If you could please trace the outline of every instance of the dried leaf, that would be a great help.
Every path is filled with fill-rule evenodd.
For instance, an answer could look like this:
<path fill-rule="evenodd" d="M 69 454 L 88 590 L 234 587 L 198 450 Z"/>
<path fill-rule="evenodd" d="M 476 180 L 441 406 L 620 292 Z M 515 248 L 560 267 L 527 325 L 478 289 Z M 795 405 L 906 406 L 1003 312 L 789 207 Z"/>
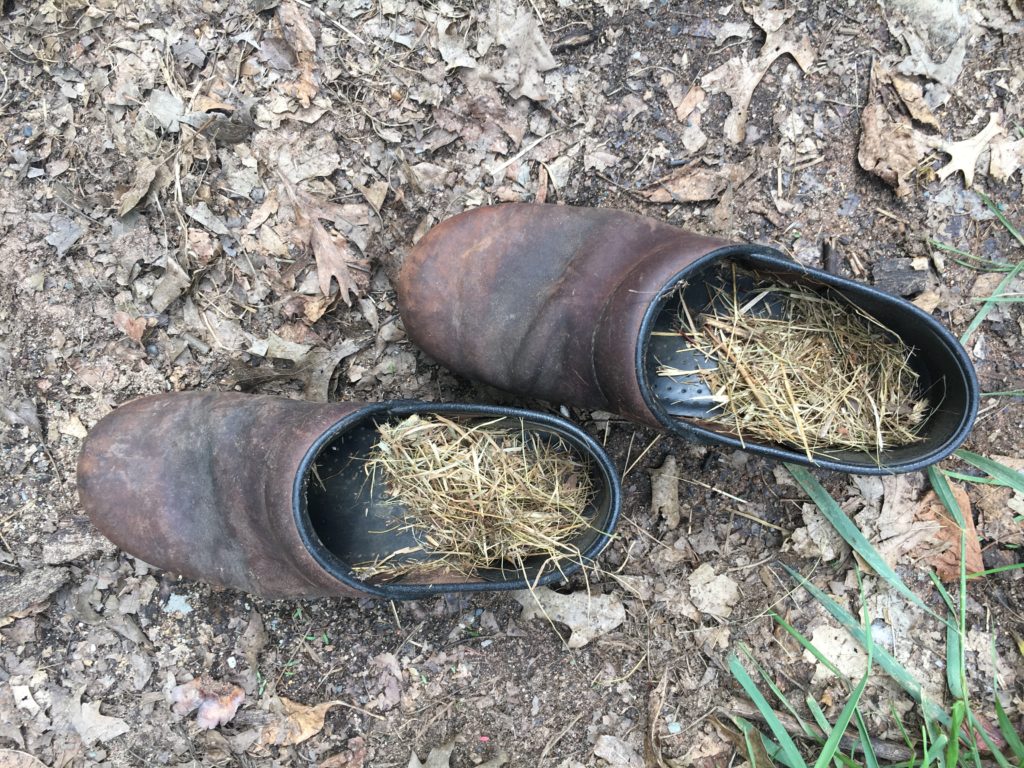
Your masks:
<path fill-rule="evenodd" d="M 923 523 L 938 522 L 938 528 L 931 538 L 930 543 L 937 545 L 924 559 L 934 569 L 941 580 L 948 583 L 958 581 L 960 572 L 961 529 L 932 490 L 921 499 L 917 514 L 918 521 Z M 968 574 L 984 571 L 980 544 L 973 519 L 970 500 L 965 490 L 958 483 L 948 483 L 958 505 L 965 524 L 965 567 Z"/>
<path fill-rule="evenodd" d="M 283 0 L 277 9 L 277 18 L 282 35 L 294 54 L 299 72 L 297 79 L 289 85 L 289 92 L 297 98 L 302 107 L 307 108 L 319 91 L 315 75 L 316 40 L 297 4 L 292 0 Z"/>
<path fill-rule="evenodd" d="M 989 173 L 992 178 L 998 181 L 1005 181 L 1019 169 L 1024 167 L 1024 138 L 1013 141 L 1003 136 L 997 136 L 991 140 L 990 146 L 991 152 Z"/>
<path fill-rule="evenodd" d="M 437 49 L 445 63 L 447 71 L 461 67 L 470 68 L 476 68 L 478 61 L 469 53 L 465 36 L 457 34 L 457 24 L 440 17 L 437 22 L 438 37 L 437 42 Z M 449 35 L 449 29 L 456 29 L 456 33 Z"/>
<path fill-rule="evenodd" d="M 547 93 L 541 73 L 555 68 L 557 64 L 545 40 L 532 9 L 513 0 L 496 0 L 489 5 L 487 20 L 489 31 L 497 43 L 505 48 L 504 59 L 500 68 L 486 73 L 481 72 L 481 77 L 500 83 L 513 98 L 525 96 L 536 101 L 547 100 Z"/>
<path fill-rule="evenodd" d="M 937 81 L 948 88 L 953 86 L 963 70 L 970 34 L 959 35 L 951 51 L 944 61 L 937 62 L 933 60 L 922 38 L 913 31 L 903 30 L 901 35 L 909 50 L 909 55 L 896 67 L 900 73 L 906 75 L 921 75 Z M 944 3 L 950 8 L 955 4 Z"/>
<path fill-rule="evenodd" d="M 877 61 L 872 64 L 868 102 L 861 115 L 861 136 L 858 151 L 858 162 L 864 170 L 874 174 L 896 189 L 896 194 L 902 196 L 910 192 L 908 181 L 926 154 L 929 144 L 929 138 L 912 127 L 910 120 L 902 115 L 892 114 L 886 106 L 882 91 L 891 82 L 889 73 Z"/>
<path fill-rule="evenodd" d="M 364 738 L 359 735 L 348 740 L 346 749 L 328 757 L 319 763 L 319 768 L 363 768 L 367 755 L 367 749 Z"/>
<path fill-rule="evenodd" d="M 449 768 L 450 762 L 451 754 L 454 749 L 454 741 L 434 748 L 430 752 L 425 763 L 421 762 L 415 752 L 411 752 L 408 768 Z"/>
<path fill-rule="evenodd" d="M 728 181 L 722 170 L 707 167 L 702 164 L 690 164 L 674 171 L 668 176 L 658 182 L 656 187 L 644 193 L 645 197 L 652 202 L 661 203 L 697 202 L 716 199 L 726 188 Z"/>
<path fill-rule="evenodd" d="M 842 628 L 823 624 L 811 627 L 811 642 L 836 668 L 850 679 L 857 679 L 863 676 L 867 663 L 867 655 L 846 630 Z M 803 657 L 805 661 L 816 665 L 812 681 L 815 685 L 832 679 L 836 676 L 825 665 L 820 663 L 809 650 L 804 650 Z"/>
<path fill-rule="evenodd" d="M 90 746 L 98 742 L 102 743 L 110 740 L 127 732 L 130 728 L 127 722 L 121 718 L 106 716 L 100 713 L 101 702 L 81 703 L 80 699 L 83 692 L 83 687 L 71 703 L 70 718 L 72 724 L 86 746 Z"/>
<path fill-rule="evenodd" d="M 626 617 L 624 606 L 614 595 L 591 595 L 586 592 L 576 592 L 568 594 L 557 593 L 545 587 L 540 587 L 533 590 L 524 590 L 513 593 L 514 598 L 523 606 L 522 619 L 527 620 L 539 617 L 567 625 L 572 632 L 567 644 L 569 648 L 581 648 L 597 637 L 606 634 L 622 624 Z"/>
<path fill-rule="evenodd" d="M 10 749 L 0 749 L 0 768 L 46 768 L 46 764 L 40 761 L 28 753 Z"/>
<path fill-rule="evenodd" d="M 50 218 L 51 233 L 45 237 L 45 241 L 55 248 L 58 257 L 63 257 L 78 241 L 84 233 L 84 229 L 77 224 L 74 220 L 61 214 L 53 214 Z"/>
<path fill-rule="evenodd" d="M 321 135 L 311 142 L 296 137 L 294 141 L 282 143 L 276 158 L 277 166 L 290 182 L 294 184 L 310 179 L 330 176 L 341 164 L 341 157 L 336 139 L 329 135 Z"/>
<path fill-rule="evenodd" d="M 891 82 L 896 92 L 914 120 L 920 123 L 936 129 L 940 127 L 937 119 L 924 99 L 923 88 L 917 83 L 904 77 L 892 76 Z"/>
<path fill-rule="evenodd" d="M 172 708 L 175 713 L 183 716 L 197 709 L 196 723 L 202 728 L 209 730 L 225 724 L 232 720 L 246 697 L 242 688 L 232 684 L 214 680 L 206 674 L 185 684 L 177 686 L 171 690 Z"/>
<path fill-rule="evenodd" d="M 163 312 L 184 293 L 191 283 L 189 276 L 172 255 L 168 255 L 165 264 L 165 270 L 150 299 L 150 303 L 157 312 Z"/>
<path fill-rule="evenodd" d="M 739 599 L 739 592 L 737 583 L 731 578 L 725 574 L 716 574 L 710 563 L 704 563 L 690 574 L 689 581 L 690 596 L 695 606 L 702 612 L 721 619 L 728 618 Z"/>
<path fill-rule="evenodd" d="M 975 169 L 980 156 L 988 146 L 992 139 L 1004 132 L 996 113 L 990 113 L 989 121 L 985 128 L 973 137 L 957 142 L 948 142 L 940 140 L 931 140 L 930 145 L 951 156 L 950 161 L 937 172 L 939 177 L 942 181 L 958 171 L 962 171 L 964 175 L 966 188 L 973 185 Z"/>
<path fill-rule="evenodd" d="M 134 180 L 131 187 L 123 194 L 119 203 L 117 215 L 123 216 L 136 207 L 149 193 L 157 176 L 158 164 L 143 160 L 136 168 Z"/>
<path fill-rule="evenodd" d="M 142 346 L 142 339 L 148 326 L 145 318 L 139 317 L 134 317 L 123 311 L 115 311 L 113 318 L 115 326 L 128 336 L 129 339 Z"/>
<path fill-rule="evenodd" d="M 330 296 L 332 279 L 337 280 L 341 297 L 347 306 L 351 306 L 351 295 L 360 293 L 360 288 L 353 277 L 349 267 L 354 258 L 345 238 L 339 234 L 333 235 L 327 231 L 325 226 L 316 218 L 309 218 L 301 210 L 296 210 L 296 223 L 309 232 L 308 240 L 316 260 L 318 272 L 318 282 L 321 292 L 326 296 Z"/>
<path fill-rule="evenodd" d="M 264 726 L 260 733 L 258 743 L 263 746 L 289 746 L 301 743 L 323 730 L 326 713 L 333 707 L 339 705 L 340 701 L 329 701 L 313 706 L 306 706 L 282 697 L 280 699 L 282 710 L 281 717 L 278 721 Z"/>
<path fill-rule="evenodd" d="M 619 738 L 611 735 L 602 735 L 597 738 L 594 748 L 594 755 L 607 761 L 609 765 L 615 768 L 644 768 L 644 760 L 631 745 Z"/>
<path fill-rule="evenodd" d="M 184 115 L 185 107 L 182 99 L 166 90 L 156 89 L 151 92 L 146 106 L 151 115 L 155 118 L 160 127 L 169 133 L 177 133 L 179 129 L 178 122 Z"/>
<path fill-rule="evenodd" d="M 741 143 L 745 137 L 750 105 L 754 91 L 776 59 L 788 53 L 805 72 L 813 62 L 816 55 L 807 35 L 798 36 L 796 30 L 778 28 L 770 29 L 777 18 L 770 22 L 755 15 L 755 21 L 766 30 L 766 38 L 757 58 L 750 60 L 745 55 L 732 58 L 701 78 L 703 88 L 712 93 L 724 93 L 730 98 L 731 108 L 724 125 L 724 132 L 727 139 L 734 143 Z"/>
<path fill-rule="evenodd" d="M 0 402 L 0 420 L 13 426 L 23 425 L 27 427 L 32 435 L 42 439 L 43 433 L 35 402 L 30 399 L 22 399 L 7 405 Z"/>
<path fill-rule="evenodd" d="M 204 200 L 194 206 L 185 207 L 185 213 L 199 224 L 215 234 L 223 236 L 227 236 L 231 234 L 229 229 L 222 219 L 212 212 Z"/>
<path fill-rule="evenodd" d="M 693 85 L 686 94 L 675 107 L 675 112 L 677 119 L 681 122 L 686 122 L 691 113 L 699 106 L 703 103 L 706 97 L 706 93 L 699 85 Z"/>
<path fill-rule="evenodd" d="M 793 531 L 791 545 L 794 552 L 806 558 L 820 558 L 827 563 L 849 553 L 849 547 L 836 530 L 828 521 L 815 504 L 804 504 L 802 508 L 804 526 Z"/>
<path fill-rule="evenodd" d="M 660 468 L 651 471 L 652 500 L 651 505 L 652 511 L 661 514 L 666 522 L 666 526 L 671 529 L 678 527 L 680 520 L 679 497 L 679 482 L 676 458 L 672 455 L 668 455 Z"/>

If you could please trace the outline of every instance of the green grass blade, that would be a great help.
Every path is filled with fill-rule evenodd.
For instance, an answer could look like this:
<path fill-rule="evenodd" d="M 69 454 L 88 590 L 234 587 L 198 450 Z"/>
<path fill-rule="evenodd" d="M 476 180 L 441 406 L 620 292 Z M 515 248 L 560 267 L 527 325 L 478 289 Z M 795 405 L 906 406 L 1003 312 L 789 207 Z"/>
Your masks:
<path fill-rule="evenodd" d="M 889 566 L 871 543 L 843 511 L 835 500 L 810 472 L 804 467 L 787 463 L 786 467 L 833 527 L 876 573 L 911 602 L 938 620 L 944 621 L 914 593 L 906 585 L 898 574 Z"/>
<path fill-rule="evenodd" d="M 1003 485 L 1007 486 L 1024 493 L 1024 474 L 1013 469 L 999 462 L 964 449 L 960 449 L 954 453 L 959 458 L 985 472 Z"/>
<path fill-rule="evenodd" d="M 981 396 L 984 397 L 1020 397 L 1024 396 L 1024 390 L 1019 389 L 1017 390 L 1008 390 L 987 392 L 983 392 Z"/>
<path fill-rule="evenodd" d="M 957 480 L 974 484 L 987 485 L 1002 485 L 999 481 L 991 477 L 972 475 L 950 470 L 943 470 L 942 472 L 948 479 Z"/>
<path fill-rule="evenodd" d="M 774 612 L 770 612 L 770 616 L 805 649 L 809 652 L 821 663 L 840 680 L 846 683 L 848 690 L 853 686 L 844 674 L 814 646 L 812 642 L 780 616 Z"/>
<path fill-rule="evenodd" d="M 993 293 L 985 302 L 975 315 L 960 339 L 961 344 L 966 345 L 968 341 L 997 303 L 998 298 L 1013 282 L 1024 269 L 1024 260 L 1013 267 L 1000 282 Z"/>
<path fill-rule="evenodd" d="M 866 670 L 860 682 L 851 695 L 836 721 L 831 732 L 816 761 L 814 768 L 824 768 L 832 761 L 838 750 L 840 741 L 845 733 L 851 719 L 863 694 L 870 676 L 872 651 L 870 640 L 867 649 L 868 657 Z"/>
<path fill-rule="evenodd" d="M 936 704 L 924 698 L 919 683 L 905 668 L 882 648 L 876 648 L 872 659 L 917 702 L 921 705 L 924 716 L 928 719 L 948 725 L 949 717 Z M 860 624 L 853 616 L 812 583 L 783 563 L 783 566 L 795 581 L 805 588 L 851 635 L 865 649 L 870 640 L 865 637 L 865 633 Z"/>
<path fill-rule="evenodd" d="M 985 298 L 971 299 L 975 302 L 1016 303 L 1024 302 L 1024 296 L 1017 294 L 1003 294 L 1005 295 L 995 296 L 995 295 Z"/>
<path fill-rule="evenodd" d="M 742 651 L 749 661 L 755 666 L 761 677 L 778 700 L 785 707 L 798 723 L 805 734 L 811 738 L 817 738 L 818 734 L 811 728 L 807 724 L 785 694 L 770 677 L 767 672 L 752 656 L 747 648 L 741 647 Z"/>
<path fill-rule="evenodd" d="M 973 713 L 968 709 L 967 714 L 967 718 L 971 728 L 975 733 L 980 734 L 982 738 L 996 762 L 1001 768 L 1015 768 L 1008 760 L 991 738 L 987 731 L 977 720 Z M 976 739 L 972 737 L 971 742 L 976 751 Z"/>
<path fill-rule="evenodd" d="M 855 719 L 858 732 L 864 755 L 864 768 L 880 768 L 877 757 L 874 751 L 866 725 L 859 709 L 855 710 Z"/>
<path fill-rule="evenodd" d="M 763 695 L 754 683 L 740 661 L 738 655 L 734 653 L 729 655 L 728 666 L 733 676 L 739 683 L 767 723 L 787 759 L 787 763 L 796 768 L 806 768 L 806 764 L 800 755 L 794 743 Z"/>
<path fill-rule="evenodd" d="M 995 710 L 1000 731 L 1007 744 L 1020 764 L 1024 765 L 1024 743 L 1012 724 L 1009 719 L 999 699 L 998 693 L 994 697 Z"/>
<path fill-rule="evenodd" d="M 928 468 L 928 474 L 932 487 L 940 501 L 946 508 L 962 531 L 965 527 L 965 522 L 959 505 L 956 500 L 945 476 L 933 465 Z"/>
<path fill-rule="evenodd" d="M 953 705 L 951 712 L 950 740 L 946 746 L 945 755 L 945 761 L 947 766 L 959 766 L 959 750 L 960 742 L 958 735 L 961 730 L 963 721 L 966 715 L 966 705 L 962 700 L 958 700 Z"/>
<path fill-rule="evenodd" d="M 1005 215 L 1002 210 L 993 200 L 983 193 L 978 194 L 986 206 L 995 214 L 998 219 L 1014 238 L 1024 247 L 1024 237 L 1009 220 Z"/>
<path fill-rule="evenodd" d="M 1008 571 L 1017 570 L 1024 568 L 1024 563 L 1018 563 L 1001 566 L 969 574 L 967 578 L 971 579 L 983 577 Z"/>
<path fill-rule="evenodd" d="M 790 763 L 784 754 L 780 745 L 775 742 L 755 728 L 750 722 L 738 716 L 733 716 L 731 719 L 740 729 L 745 735 L 748 728 L 758 734 L 759 738 L 767 753 L 769 759 L 781 763 L 789 768 L 799 768 L 799 766 Z M 801 758 L 801 766 L 803 762 Z"/>
<path fill-rule="evenodd" d="M 831 732 L 831 727 L 824 715 L 824 714 L 816 700 L 811 695 L 805 697 L 805 702 L 821 732 L 826 738 Z"/>
<path fill-rule="evenodd" d="M 935 762 L 941 762 L 945 766 L 944 758 L 945 748 L 949 741 L 948 735 L 942 733 L 933 742 L 923 757 L 922 766 L 928 766 Z M 947 768 L 957 768 L 953 764 Z"/>

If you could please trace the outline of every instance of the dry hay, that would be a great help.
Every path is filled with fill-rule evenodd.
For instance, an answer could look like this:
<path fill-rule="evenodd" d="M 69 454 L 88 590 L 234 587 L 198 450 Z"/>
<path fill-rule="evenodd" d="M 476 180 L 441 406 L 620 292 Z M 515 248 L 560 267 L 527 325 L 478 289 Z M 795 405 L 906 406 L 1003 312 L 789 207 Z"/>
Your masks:
<path fill-rule="evenodd" d="M 741 440 L 756 439 L 795 446 L 813 460 L 813 455 L 848 450 L 881 454 L 884 450 L 913 443 L 921 439 L 916 432 L 928 412 L 928 401 L 919 393 L 918 376 L 908 363 L 914 350 L 874 318 L 838 295 L 797 285 L 787 285 L 739 272 L 733 267 L 732 281 L 719 288 L 708 309 L 693 317 L 680 292 L 679 334 L 714 365 L 689 372 L 662 365 L 657 374 L 670 377 L 699 375 L 711 391 L 715 409 L 708 419 L 730 427 Z M 737 286 L 737 278 L 754 281 L 752 289 Z"/>
<path fill-rule="evenodd" d="M 402 549 L 376 562 L 358 565 L 355 570 L 363 578 L 396 578 L 415 571 L 418 576 L 439 572 L 452 572 L 470 578 L 485 569 L 512 568 L 521 576 L 531 570 L 530 564 L 563 568 L 566 561 L 582 562 L 582 553 L 574 542 L 591 525 L 585 513 L 595 493 L 588 469 L 557 436 L 528 431 L 522 421 L 503 418 L 468 425 L 434 414 L 426 416 L 413 415 L 397 423 L 379 425 L 380 438 L 365 468 L 374 482 L 383 482 L 387 496 L 406 509 L 398 530 L 411 530 L 420 546 Z M 419 554 L 419 558 L 411 560 L 403 556 Z"/>

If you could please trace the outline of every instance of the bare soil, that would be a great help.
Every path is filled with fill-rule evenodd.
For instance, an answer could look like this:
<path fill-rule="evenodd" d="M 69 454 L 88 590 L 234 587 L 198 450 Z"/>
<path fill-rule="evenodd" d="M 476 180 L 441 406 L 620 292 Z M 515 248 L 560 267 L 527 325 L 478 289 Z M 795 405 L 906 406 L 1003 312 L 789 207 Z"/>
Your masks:
<path fill-rule="evenodd" d="M 463 768 L 504 756 L 507 765 L 735 765 L 746 759 L 729 738 L 730 717 L 745 707 L 726 658 L 744 648 L 796 703 L 811 695 L 833 719 L 846 696 L 770 618 L 773 611 L 855 667 L 854 648 L 782 568 L 788 564 L 857 612 L 856 558 L 815 527 L 815 512 L 784 469 L 762 459 L 691 445 L 602 414 L 512 397 L 443 371 L 406 341 L 389 276 L 427 227 L 470 206 L 512 200 L 623 208 L 706 233 L 779 247 L 803 263 L 823 267 L 822 243 L 835 247 L 829 267 L 916 300 L 960 334 L 1001 277 L 966 268 L 928 244 L 930 237 L 987 259 L 1016 263 L 1024 253 L 977 196 L 982 190 L 1023 224 L 1022 171 L 998 181 L 982 153 L 970 189 L 961 172 L 939 179 L 947 154 L 929 151 L 901 195 L 857 163 L 872 60 L 895 69 L 908 55 L 906 18 L 869 2 L 791 4 L 780 26 L 787 41 L 807 40 L 814 56 L 804 72 L 789 54 L 774 61 L 755 91 L 743 141 L 730 141 L 724 128 L 730 99 L 707 86 L 698 121 L 677 115 L 678 101 L 718 65 L 757 57 L 766 33 L 739 4 L 638 2 L 439 4 L 402 0 L 118 3 L 112 0 L 13 1 L 0 21 L 0 617 L 0 748 L 26 752 L 47 765 L 265 765 L 402 766 L 454 740 L 450 766 Z M 566 647 L 567 627 L 521 618 L 522 606 L 509 595 L 467 595 L 400 604 L 364 600 L 266 601 L 178 578 L 119 552 L 93 529 L 77 505 L 74 464 L 86 431 L 116 405 L 141 395 L 174 390 L 231 388 L 298 398 L 371 401 L 392 398 L 508 403 L 566 413 L 604 442 L 624 476 L 624 520 L 598 571 L 558 590 L 610 595 L 625 607 L 626 621 L 578 650 Z M 1010 138 L 1020 139 L 1024 58 L 1015 4 L 965 2 L 971 43 L 932 128 L 915 128 L 950 141 L 977 136 L 994 112 Z M 980 713 L 991 719 L 994 676 L 1012 720 L 1024 718 L 1024 573 L 1018 569 L 970 584 L 967 609 L 969 684 Z M 925 478 L 854 479 L 817 474 L 929 606 L 943 610 L 929 578 L 935 543 L 914 538 Z M 944 701 L 945 631 L 868 573 L 865 586 L 877 640 Z M 1021 389 L 1021 311 L 1015 303 L 995 309 L 968 343 L 985 391 Z M 985 567 L 1020 563 L 1024 534 L 1011 494 L 969 485 Z M 209 731 L 171 709 L 171 689 L 201 674 L 243 688 L 246 698 L 231 722 Z M 986 397 L 969 449 L 1021 461 L 1022 399 Z M 911 731 L 919 720 L 910 700 L 878 671 L 866 693 L 869 727 L 881 743 L 901 745 L 893 708 Z M 266 736 L 265 727 L 283 721 L 289 700 L 307 707 L 339 701 L 298 745 Z M 652 510 L 650 474 L 672 456 L 677 461 L 679 524 Z M 650 198 L 697 166 L 729 179 L 699 200 Z M 334 251 L 314 251 L 301 213 L 319 205 Z M 351 305 L 318 281 L 331 258 L 340 282 L 351 278 Z M 547 63 L 534 30 L 554 53 Z M 950 47 L 932 40 L 938 61 Z M 715 41 L 729 23 L 739 34 Z M 910 77 L 934 89 L 933 76 Z"/>

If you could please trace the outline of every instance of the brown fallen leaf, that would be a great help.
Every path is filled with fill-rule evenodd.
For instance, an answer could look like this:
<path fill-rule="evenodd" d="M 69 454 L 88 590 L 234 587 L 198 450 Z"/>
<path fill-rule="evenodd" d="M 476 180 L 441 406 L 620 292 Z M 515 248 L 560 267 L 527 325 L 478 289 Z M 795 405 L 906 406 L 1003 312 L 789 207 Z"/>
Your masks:
<path fill-rule="evenodd" d="M 877 176 L 895 189 L 897 195 L 902 196 L 910 192 L 909 179 L 923 159 L 930 145 L 929 137 L 914 129 L 909 119 L 892 107 L 894 96 L 890 90 L 891 77 L 888 71 L 876 61 L 872 65 L 869 87 L 868 103 L 861 114 L 861 136 L 858 149 L 858 162 L 864 170 Z"/>
<path fill-rule="evenodd" d="M 500 67 L 479 74 L 486 79 L 498 83 L 515 99 L 525 96 L 535 101 L 545 101 L 548 96 L 542 73 L 556 68 L 558 64 L 545 41 L 540 24 L 529 4 L 513 0 L 495 0 L 488 4 L 486 19 L 488 30 L 497 44 L 504 48 L 503 60 Z"/>
<path fill-rule="evenodd" d="M 196 723 L 201 727 L 208 730 L 227 723 L 233 719 L 239 707 L 245 699 L 245 694 L 242 688 L 232 684 L 214 680 L 206 674 L 187 683 L 177 686 L 171 690 L 172 709 L 175 713 L 184 716 L 197 709 Z"/>
<path fill-rule="evenodd" d="M 308 739 L 323 729 L 326 715 L 330 709 L 343 703 L 339 701 L 329 701 L 313 706 L 306 706 L 280 696 L 281 712 L 280 719 L 265 726 L 261 730 L 258 742 L 261 746 L 290 746 L 298 744 Z"/>
<path fill-rule="evenodd" d="M 539 617 L 549 622 L 554 621 L 567 625 L 572 633 L 566 645 L 571 649 L 581 648 L 597 637 L 604 635 L 621 625 L 626 619 L 625 608 L 615 595 L 591 595 L 585 591 L 562 594 L 541 586 L 535 589 L 516 591 L 512 595 L 523 607 L 521 617 L 524 621 Z"/>
<path fill-rule="evenodd" d="M 921 85 L 910 79 L 898 76 L 892 76 L 891 83 L 913 120 L 938 130 L 940 126 L 937 119 L 925 101 L 923 89 Z"/>
<path fill-rule="evenodd" d="M 1024 138 L 1013 141 L 1004 136 L 997 136 L 992 139 L 990 146 L 991 152 L 990 158 L 989 175 L 997 181 L 1005 181 L 1019 169 L 1024 167 Z"/>
<path fill-rule="evenodd" d="M 680 524 L 679 483 L 676 457 L 670 454 L 665 458 L 661 467 L 651 471 L 651 480 L 652 496 L 651 507 L 652 511 L 660 513 L 665 520 L 667 528 L 674 529 Z"/>
<path fill-rule="evenodd" d="M 701 164 L 692 163 L 676 170 L 656 183 L 655 188 L 643 193 L 648 200 L 658 203 L 700 202 L 717 198 L 725 189 L 728 184 L 728 179 L 721 169 L 710 168 Z"/>
<path fill-rule="evenodd" d="M 754 9 L 752 13 L 755 21 L 766 33 L 765 41 L 757 57 L 751 60 L 743 56 L 734 57 L 702 77 L 701 84 L 706 91 L 713 93 L 724 93 L 730 98 L 731 108 L 724 124 L 724 135 L 733 143 L 741 143 L 745 137 L 750 104 L 755 90 L 776 59 L 788 53 L 804 72 L 814 61 L 815 53 L 808 36 L 790 28 L 783 28 L 783 23 L 788 16 L 786 12 Z"/>
<path fill-rule="evenodd" d="M 319 768 L 363 768 L 367 757 L 367 749 L 364 738 L 359 735 L 348 740 L 347 749 L 330 756 L 319 763 Z"/>
<path fill-rule="evenodd" d="M 411 753 L 408 765 L 408 768 L 449 768 L 452 750 L 453 752 L 455 745 L 454 741 L 432 748 L 429 753 L 425 763 L 420 761 L 415 752 Z"/>
<path fill-rule="evenodd" d="M 996 113 L 990 113 L 989 122 L 980 132 L 971 138 L 955 142 L 934 139 L 929 142 L 932 147 L 950 155 L 950 161 L 938 171 L 938 176 L 941 181 L 958 171 L 963 171 L 966 187 L 972 187 L 974 178 L 975 168 L 980 157 L 993 139 L 1004 132 Z"/>
<path fill-rule="evenodd" d="M 675 112 L 677 119 L 681 122 L 685 122 L 690 115 L 706 98 L 706 92 L 698 85 L 692 86 L 675 107 Z"/>
<path fill-rule="evenodd" d="M 134 342 L 142 347 L 142 339 L 148 326 L 145 318 L 139 317 L 134 318 L 126 312 L 122 311 L 115 311 L 113 318 L 115 326 L 127 335 Z"/>
<path fill-rule="evenodd" d="M 105 743 L 129 731 L 130 727 L 124 719 L 101 714 L 101 701 L 81 702 L 81 697 L 85 690 L 84 686 L 69 703 L 70 722 L 85 744 L 90 746 L 98 742 Z"/>
<path fill-rule="evenodd" d="M 361 292 L 349 269 L 349 264 L 353 256 L 346 239 L 339 234 L 330 234 L 317 216 L 308 216 L 300 209 L 296 209 L 296 222 L 299 228 L 307 232 L 306 236 L 316 259 L 318 271 L 318 282 L 321 292 L 328 297 L 331 292 L 331 279 L 337 280 L 341 296 L 346 305 L 351 305 L 351 294 Z"/>
<path fill-rule="evenodd" d="M 123 216 L 136 207 L 149 193 L 153 187 L 158 175 L 158 170 L 163 167 L 158 164 L 143 160 L 137 167 L 132 185 L 122 196 L 118 205 L 117 216 Z"/>
<path fill-rule="evenodd" d="M 312 100 L 320 90 L 316 81 L 315 68 L 316 40 L 298 6 L 293 0 L 283 0 L 277 8 L 277 20 L 280 27 L 282 36 L 294 53 L 299 74 L 296 80 L 288 86 L 288 91 L 297 98 L 303 108 L 308 108 Z"/>
<path fill-rule="evenodd" d="M 311 249 L 317 264 L 318 284 L 323 295 L 330 297 L 332 279 L 337 281 L 341 298 L 348 307 L 352 305 L 352 295 L 360 296 L 364 294 L 369 280 L 369 273 L 366 261 L 355 256 L 346 238 L 339 232 L 329 232 L 320 219 L 334 221 L 339 207 L 318 198 L 292 184 L 283 174 L 278 174 L 293 205 L 295 221 L 294 233 L 299 241 Z"/>
<path fill-rule="evenodd" d="M 937 575 L 945 583 L 958 581 L 960 573 L 961 531 L 960 527 L 933 491 L 929 491 L 921 500 L 916 517 L 919 522 L 938 522 L 939 527 L 933 536 L 932 541 L 941 545 L 926 557 L 926 562 L 935 569 Z M 965 568 L 967 574 L 976 573 L 984 570 L 980 544 L 973 519 L 970 500 L 965 490 L 958 484 L 951 482 L 949 484 L 960 510 L 965 526 L 963 530 L 965 538 Z"/>

